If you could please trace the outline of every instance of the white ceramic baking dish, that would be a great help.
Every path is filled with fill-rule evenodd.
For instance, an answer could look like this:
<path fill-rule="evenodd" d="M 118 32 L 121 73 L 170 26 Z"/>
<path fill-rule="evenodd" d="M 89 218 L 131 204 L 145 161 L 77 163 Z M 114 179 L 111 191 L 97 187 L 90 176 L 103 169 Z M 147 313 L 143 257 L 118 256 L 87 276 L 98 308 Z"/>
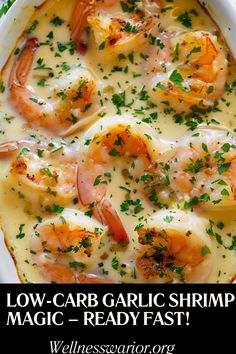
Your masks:
<path fill-rule="evenodd" d="M 2 69 L 11 53 L 20 34 L 22 33 L 34 11 L 34 7 L 42 4 L 46 0 L 16 0 L 16 1 L 9 11 L 0 21 L 0 70 Z M 236 58 L 236 43 L 235 39 L 236 33 L 236 0 L 199 0 L 202 5 L 208 10 L 214 20 L 220 28 L 225 38 L 228 43 L 235 58 Z M 0 282 L 5 283 L 15 283 L 19 282 L 13 260 L 12 259 L 5 245 L 2 233 L 0 231 Z"/>

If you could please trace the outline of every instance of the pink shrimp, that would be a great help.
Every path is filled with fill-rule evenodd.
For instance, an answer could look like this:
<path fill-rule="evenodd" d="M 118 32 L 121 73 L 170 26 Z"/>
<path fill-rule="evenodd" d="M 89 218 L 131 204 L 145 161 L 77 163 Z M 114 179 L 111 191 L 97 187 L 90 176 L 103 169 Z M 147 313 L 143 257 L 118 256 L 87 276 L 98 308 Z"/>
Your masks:
<path fill-rule="evenodd" d="M 5 142 L 0 144 L 0 157 L 13 155 L 8 176 L 8 180 L 10 177 L 10 183 L 18 184 L 18 190 L 22 192 L 26 198 L 34 204 L 36 195 L 42 202 L 52 204 L 59 201 L 62 204 L 70 202 L 77 196 L 76 183 L 76 175 L 77 167 L 75 155 L 68 147 L 54 143 L 48 145 L 45 143 L 37 143 L 33 141 L 19 140 L 20 141 Z"/>
<path fill-rule="evenodd" d="M 235 207 L 236 195 L 236 185 L 235 181 L 236 169 L 236 137 L 226 129 L 207 126 L 199 128 L 194 134 L 185 136 L 179 139 L 173 149 L 167 152 L 161 157 L 156 166 L 156 170 L 152 173 L 153 179 L 147 186 L 147 192 L 149 191 L 151 195 L 158 195 L 160 203 L 184 203 L 184 208 L 199 207 L 212 210 L 228 207 Z"/>
<path fill-rule="evenodd" d="M 107 283 L 114 281 L 108 278 L 102 277 L 91 270 L 95 267 L 96 256 L 100 242 L 106 230 L 98 222 L 87 217 L 81 212 L 71 209 L 64 209 L 63 213 L 59 216 L 46 219 L 40 224 L 35 226 L 31 237 L 31 253 L 33 262 L 39 269 L 44 278 L 51 282 L 64 283 Z"/>
<path fill-rule="evenodd" d="M 132 50 L 132 47 L 141 45 L 147 42 L 147 34 L 154 25 L 154 16 L 159 10 L 157 3 L 149 0 L 142 0 L 140 8 L 138 6 L 127 3 L 127 6 L 131 9 L 130 13 L 114 16 L 109 13 L 109 9 L 110 7 L 119 5 L 119 1 L 115 0 L 107 1 L 109 0 L 78 0 L 73 11 L 71 22 L 72 37 L 75 41 L 77 45 L 77 49 L 80 54 L 85 54 L 87 50 L 89 39 L 89 31 L 93 31 L 97 45 L 100 46 L 103 42 L 103 49 L 113 51 L 116 53 L 124 52 Z M 134 31 L 126 31 L 126 26 L 133 26 Z"/>
<path fill-rule="evenodd" d="M 111 121 L 105 118 L 89 131 L 87 137 L 91 144 L 82 146 L 78 167 L 78 188 L 80 199 L 82 204 L 91 208 L 95 217 L 103 223 L 108 225 L 116 241 L 128 242 L 129 238 L 115 209 L 111 202 L 107 196 L 107 187 L 112 170 L 111 167 L 112 163 L 121 159 L 132 165 L 132 174 L 139 176 L 151 163 L 156 146 L 153 147 L 155 139 L 155 131 L 144 124 L 141 126 L 133 119 L 127 117 L 121 118 L 116 117 Z M 153 135 L 153 141 L 148 140 L 149 133 Z M 101 133 L 101 127 L 103 127 L 103 131 Z M 99 134 L 96 133 L 100 130 Z"/>
<path fill-rule="evenodd" d="M 38 42 L 37 38 L 28 38 L 22 50 L 14 61 L 10 74 L 9 81 L 10 101 L 18 112 L 31 124 L 42 127 L 56 134 L 63 135 L 67 135 L 84 125 L 89 123 L 92 120 L 97 108 L 94 97 L 96 85 L 91 75 L 86 69 L 78 68 L 74 68 L 67 72 L 61 81 L 60 77 L 52 88 L 52 93 L 53 101 L 48 102 L 38 96 L 32 91 L 26 87 L 27 80 L 29 76 L 35 57 L 38 46 Z M 64 93 L 63 98 L 60 97 L 61 93 Z"/>
<path fill-rule="evenodd" d="M 178 210 L 171 210 L 167 211 L 160 211 L 153 215 L 148 221 L 147 227 L 142 228 L 138 231 L 139 239 L 139 246 L 136 253 L 137 255 L 136 261 L 137 271 L 141 278 L 150 279 L 158 281 L 177 281 L 194 283 L 199 282 L 206 281 L 211 271 L 214 260 L 213 244 L 209 237 L 205 231 L 208 221 L 191 213 Z"/>
<path fill-rule="evenodd" d="M 159 103 L 168 100 L 173 108 L 179 111 L 188 111 L 193 106 L 208 107 L 213 105 L 215 101 L 222 97 L 224 93 L 227 71 L 227 60 L 224 48 L 221 48 L 217 38 L 208 32 L 199 31 L 176 35 L 172 33 L 164 32 L 160 34 L 159 39 L 162 47 L 156 52 L 155 46 L 150 46 L 148 50 L 149 60 L 143 64 L 143 71 L 147 81 L 147 87 L 153 99 Z"/>
<path fill-rule="evenodd" d="M 72 37 L 75 41 L 77 46 L 76 47 L 77 51 L 81 54 L 85 54 L 85 53 L 87 49 L 89 32 L 88 34 L 88 23 L 87 18 L 94 13 L 95 7 L 95 0 L 78 0 L 76 3 L 75 7 L 73 10 L 73 14 L 71 18 L 71 25 Z"/>

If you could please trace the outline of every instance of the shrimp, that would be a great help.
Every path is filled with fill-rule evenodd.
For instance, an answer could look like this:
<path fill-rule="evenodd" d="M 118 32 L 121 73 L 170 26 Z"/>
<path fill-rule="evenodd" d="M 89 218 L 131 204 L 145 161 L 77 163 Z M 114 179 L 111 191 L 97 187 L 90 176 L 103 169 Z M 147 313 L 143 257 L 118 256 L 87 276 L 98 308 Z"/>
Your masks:
<path fill-rule="evenodd" d="M 51 92 L 50 96 L 52 101 L 42 99 L 36 95 L 32 88 L 27 88 L 27 82 L 35 57 L 38 45 L 38 38 L 28 38 L 21 52 L 14 61 L 9 78 L 9 83 L 10 101 L 23 118 L 29 123 L 44 128 L 49 131 L 61 136 L 69 135 L 78 129 L 88 124 L 97 118 L 98 106 L 96 102 L 96 87 L 95 80 L 91 73 L 85 68 L 75 66 L 62 77 L 58 79 L 52 79 Z"/>
<path fill-rule="evenodd" d="M 106 233 L 106 228 L 96 221 L 86 216 L 81 212 L 73 209 L 64 209 L 63 213 L 59 216 L 46 219 L 41 223 L 34 226 L 30 242 L 32 259 L 34 266 L 39 268 L 40 272 L 44 278 L 51 282 L 64 283 L 106 283 L 113 281 L 107 278 L 101 277 L 98 274 L 90 273 L 95 266 L 97 254 L 100 242 Z"/>
<path fill-rule="evenodd" d="M 192 106 L 200 106 L 201 108 L 213 106 L 214 102 L 222 97 L 224 93 L 227 73 L 228 63 L 224 48 L 221 47 L 216 37 L 208 32 L 198 31 L 175 35 L 164 31 L 160 36 L 161 48 L 157 51 L 155 46 L 150 46 L 148 50 L 149 60 L 143 64 L 143 68 L 150 94 L 153 100 L 158 103 L 165 101 L 169 101 L 171 105 L 175 110 L 180 112 L 190 110 Z"/>
<path fill-rule="evenodd" d="M 160 202 L 167 203 L 170 199 L 170 204 L 175 203 L 184 203 L 183 208 L 199 207 L 210 210 L 215 210 L 227 207 L 236 208 L 236 137 L 228 130 L 207 126 L 198 129 L 194 134 L 185 136 L 179 139 L 173 149 L 168 152 L 164 153 L 158 162 L 156 170 L 152 176 L 152 181 L 147 188 L 147 191 L 152 182 L 153 185 L 149 191 L 151 196 L 154 192 L 158 195 Z"/>
<path fill-rule="evenodd" d="M 206 281 L 211 271 L 214 261 L 214 250 L 212 242 L 206 232 L 208 221 L 189 212 L 184 212 L 179 210 L 157 211 L 147 222 L 147 226 L 138 231 L 138 236 L 139 246 L 136 252 L 136 263 L 138 275 L 147 280 L 159 282 L 167 282 L 171 281 L 178 282 L 197 283 Z"/>
<path fill-rule="evenodd" d="M 52 143 L 37 143 L 33 141 L 21 140 L 17 141 L 0 143 L 0 157 L 9 156 L 13 155 L 7 177 L 7 181 L 12 186 L 17 186 L 17 190 L 27 199 L 32 202 L 30 203 L 35 206 L 38 199 L 38 204 L 51 205 L 58 202 L 63 205 L 70 202 L 77 197 L 76 180 L 76 175 L 77 167 L 75 155 L 68 147 L 62 144 Z"/>
<path fill-rule="evenodd" d="M 108 225 L 112 234 L 117 242 L 123 242 L 126 244 L 129 240 L 125 230 L 116 210 L 111 201 L 107 195 L 107 188 L 112 178 L 113 165 L 119 166 L 120 159 L 124 163 L 128 164 L 128 169 L 132 171 L 132 175 L 139 177 L 142 173 L 155 159 L 158 154 L 158 147 L 156 146 L 158 138 L 154 130 L 147 125 L 129 117 L 111 117 L 105 118 L 96 123 L 87 133 L 80 147 L 80 155 L 78 165 L 78 190 L 80 199 L 83 205 L 91 207 L 95 217 L 104 224 Z"/>
<path fill-rule="evenodd" d="M 121 5 L 119 1 L 111 0 L 113 1 L 90 0 L 84 1 L 78 0 L 73 11 L 71 22 L 72 37 L 77 44 L 77 49 L 80 54 L 85 54 L 89 43 L 89 31 L 92 31 L 98 48 L 103 50 L 104 58 L 109 59 L 107 55 L 110 54 L 114 54 L 127 53 L 140 46 L 143 46 L 148 40 L 148 35 L 156 23 L 154 20 L 159 11 L 159 7 L 156 1 L 143 0 L 136 4 L 128 1 L 123 3 L 129 8 L 129 11 L 122 11 Z M 117 11 L 117 7 L 119 7 L 118 13 Z M 114 11 L 110 9 L 114 7 Z"/>

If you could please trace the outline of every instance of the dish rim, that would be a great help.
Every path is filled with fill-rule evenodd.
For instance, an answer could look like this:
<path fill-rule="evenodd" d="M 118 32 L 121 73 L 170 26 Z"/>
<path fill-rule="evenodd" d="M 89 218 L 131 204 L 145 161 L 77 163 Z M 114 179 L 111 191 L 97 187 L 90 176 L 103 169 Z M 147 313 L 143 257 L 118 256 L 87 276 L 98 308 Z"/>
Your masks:
<path fill-rule="evenodd" d="M 16 0 L 15 2 L 9 10 L 0 20 L 0 34 L 1 32 L 0 43 L 1 52 L 0 61 L 0 72 L 4 68 L 14 48 L 17 41 L 21 36 L 34 12 L 36 8 L 48 0 Z M 233 54 L 234 58 L 236 58 L 236 44 L 234 36 L 236 32 L 236 0 L 197 0 L 207 11 L 215 23 L 219 26 L 222 33 Z M 15 263 L 14 258 L 8 248 L 5 237 L 0 227 L 0 283 L 21 283 L 16 264 Z M 17 22 L 17 18 L 22 19 Z"/>

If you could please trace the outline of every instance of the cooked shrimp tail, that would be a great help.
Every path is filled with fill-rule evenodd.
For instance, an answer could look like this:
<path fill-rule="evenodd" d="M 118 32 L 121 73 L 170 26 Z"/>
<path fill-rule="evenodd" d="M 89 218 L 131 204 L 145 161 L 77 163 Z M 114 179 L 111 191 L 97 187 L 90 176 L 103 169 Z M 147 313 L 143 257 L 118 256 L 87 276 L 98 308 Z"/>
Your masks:
<path fill-rule="evenodd" d="M 71 28 L 73 41 L 74 39 L 76 43 L 76 48 L 79 53 L 81 54 L 85 54 L 87 49 L 89 38 L 89 34 L 88 23 L 87 18 L 94 13 L 95 7 L 95 0 L 78 0 L 74 8 L 71 20 Z"/>
<path fill-rule="evenodd" d="M 106 199 L 103 199 L 96 207 L 96 213 L 94 214 L 98 214 L 98 218 L 103 224 L 108 225 L 110 232 L 113 236 L 115 241 L 124 245 L 124 246 L 128 244 L 129 243 L 129 239 L 121 220 L 115 209 L 112 205 L 110 201 Z"/>
<path fill-rule="evenodd" d="M 10 74 L 9 83 L 9 88 L 11 89 L 14 85 L 23 86 L 24 86 L 26 82 L 31 68 L 33 63 L 38 46 L 39 43 L 37 38 L 36 37 L 32 37 L 27 39 L 26 43 L 20 54 L 16 59 L 13 66 Z"/>
<path fill-rule="evenodd" d="M 70 268 L 66 265 L 58 263 L 59 264 L 53 263 L 46 263 L 39 269 L 44 277 L 49 280 L 53 283 L 70 284 L 76 283 L 76 279 L 73 273 Z"/>
<path fill-rule="evenodd" d="M 0 146 L 0 157 L 1 157 L 5 156 L 10 155 L 14 152 L 18 150 L 18 144 L 15 142 L 4 142 L 6 143 L 1 143 Z"/>
<path fill-rule="evenodd" d="M 102 277 L 92 274 L 88 274 L 82 273 L 78 276 L 79 282 L 80 283 L 88 283 L 86 284 L 93 283 L 98 283 L 103 284 L 110 283 L 114 283 L 114 280 L 107 278 Z"/>
<path fill-rule="evenodd" d="M 100 184 L 94 187 L 94 181 L 98 172 L 99 173 L 103 167 L 97 166 L 93 165 L 93 170 L 90 170 L 91 166 L 87 169 L 81 168 L 78 169 L 77 184 L 78 189 L 79 197 L 83 205 L 88 205 L 94 203 L 93 216 L 98 220 L 104 225 L 108 225 L 110 232 L 113 236 L 115 241 L 119 242 L 123 241 L 126 245 L 129 241 L 129 240 L 120 218 L 111 203 L 106 197 L 106 188 L 104 184 Z"/>
<path fill-rule="evenodd" d="M 38 100 L 34 93 L 27 89 L 25 86 L 27 80 L 34 60 L 38 45 L 38 40 L 34 37 L 27 40 L 21 52 L 12 65 L 12 69 L 9 77 L 9 81 L 10 99 L 19 112 L 19 113 L 23 115 L 30 121 L 36 121 L 41 114 L 42 116 L 43 106 L 38 104 Z"/>
<path fill-rule="evenodd" d="M 0 157 L 11 155 L 15 152 L 19 150 L 20 148 L 24 146 L 27 147 L 31 147 L 35 145 L 36 144 L 32 141 L 26 140 L 19 140 L 17 141 L 7 141 L 0 143 Z"/>

